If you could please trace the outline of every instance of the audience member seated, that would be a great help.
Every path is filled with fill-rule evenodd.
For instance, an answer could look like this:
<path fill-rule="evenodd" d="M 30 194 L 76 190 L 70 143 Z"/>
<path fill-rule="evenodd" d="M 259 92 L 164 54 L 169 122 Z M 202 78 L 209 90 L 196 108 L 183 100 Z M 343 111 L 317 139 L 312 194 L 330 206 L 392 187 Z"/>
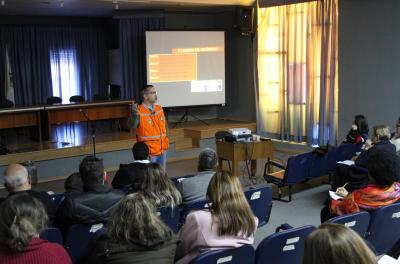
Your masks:
<path fill-rule="evenodd" d="M 349 143 L 364 144 L 368 138 L 368 134 L 369 130 L 367 119 L 362 115 L 356 115 L 354 118 L 353 124 L 344 141 L 345 143 Z"/>
<path fill-rule="evenodd" d="M 400 116 L 396 125 L 396 130 L 391 138 L 390 142 L 395 145 L 396 149 L 396 152 L 399 156 L 400 154 Z"/>
<path fill-rule="evenodd" d="M 321 226 L 309 235 L 306 239 L 302 264 L 338 264 L 336 263 L 345 264 L 375 264 L 378 263 L 374 254 L 359 235 L 349 228 L 342 225 L 334 224 L 322 224 Z"/>
<path fill-rule="evenodd" d="M 93 251 L 87 263 L 100 264 L 112 263 L 114 264 L 137 263 L 168 264 L 174 263 L 174 259 L 177 241 L 173 233 L 160 219 L 152 202 L 139 193 L 134 193 L 126 196 L 119 204 L 113 212 L 108 227 L 108 235 L 101 237 L 97 240 Z"/>
<path fill-rule="evenodd" d="M 124 195 L 123 191 L 111 189 L 104 181 L 105 172 L 102 160 L 89 156 L 83 159 L 79 167 L 79 171 L 83 182 L 83 192 L 67 192 L 65 198 L 59 207 L 57 213 L 57 223 L 64 232 L 71 225 L 81 223 L 94 223 L 107 222 L 113 209 Z"/>
<path fill-rule="evenodd" d="M 58 244 L 49 242 L 38 238 L 40 233 L 46 226 L 48 218 L 45 209 L 40 201 L 27 193 L 19 193 L 9 198 L 0 205 L 0 263 L 7 264 L 71 264 L 71 260 L 64 248 Z"/>
<path fill-rule="evenodd" d="M 398 178 L 400 174 L 400 167 L 399 158 L 397 155 L 387 151 L 379 149 L 372 153 L 371 153 L 367 167 L 370 178 L 370 184 L 349 194 L 346 189 L 342 187 L 337 190 L 338 194 L 344 197 L 342 200 L 332 200 L 329 208 L 325 207 L 321 212 L 321 221 L 323 222 L 332 217 L 339 215 L 348 214 L 364 210 L 371 211 L 383 206 L 385 206 L 397 202 L 400 198 L 400 185 L 398 181 Z"/>
<path fill-rule="evenodd" d="M 384 125 L 376 126 L 375 125 L 372 140 L 367 140 L 364 145 L 364 149 L 359 156 L 353 157 L 355 167 L 367 168 L 367 164 L 372 153 L 378 150 L 385 150 L 389 152 L 394 154 L 396 153 L 395 146 L 389 141 L 390 137 L 390 132 L 389 127 Z M 351 191 L 359 189 L 367 185 L 368 183 L 368 177 L 366 173 L 355 173 L 348 165 L 342 164 L 338 164 L 335 171 L 333 178 L 332 186 L 331 190 L 334 191 L 339 187 L 347 183 L 346 188 L 347 191 Z"/>
<path fill-rule="evenodd" d="M 79 172 L 78 172 L 71 174 L 66 180 L 64 183 L 64 188 L 66 193 L 77 192 L 82 192 L 83 190 L 83 183 L 82 178 Z"/>
<path fill-rule="evenodd" d="M 154 203 L 156 207 L 165 206 L 175 207 L 181 203 L 181 195 L 164 170 L 158 163 L 150 163 L 146 169 L 144 176 L 140 185 L 139 190 L 146 198 L 150 200 Z"/>
<path fill-rule="evenodd" d="M 212 178 L 207 189 L 207 197 L 210 203 L 208 210 L 200 210 L 191 212 L 187 217 L 184 225 L 179 232 L 178 236 L 181 241 L 177 248 L 177 253 L 176 258 L 179 264 L 188 263 L 199 254 L 207 250 L 214 250 L 224 248 L 232 248 L 239 247 L 245 244 L 252 244 L 257 226 L 258 220 L 254 215 L 247 201 L 239 181 L 237 177 L 231 177 L 227 174 L 216 173 Z"/>
<path fill-rule="evenodd" d="M 32 190 L 31 179 L 26 168 L 19 164 L 10 164 L 4 172 L 4 184 L 9 194 L 7 199 L 15 194 L 25 192 L 42 202 L 45 208 L 48 215 L 49 221 L 49 225 L 53 225 L 55 220 L 56 212 L 53 201 L 50 196 L 50 195 L 44 192 L 40 192 Z"/>
<path fill-rule="evenodd" d="M 358 166 L 366 168 L 369 161 L 369 155 L 375 151 L 379 149 L 380 150 L 385 150 L 392 153 L 396 154 L 396 148 L 390 141 L 390 136 L 391 136 L 389 127 L 385 125 L 374 126 L 374 133 L 371 141 L 367 140 L 365 148 L 361 153 L 355 160 L 355 165 Z"/>
<path fill-rule="evenodd" d="M 144 175 L 145 170 L 147 166 L 150 162 L 148 158 L 149 158 L 149 150 L 147 146 L 144 142 L 136 142 L 132 148 L 132 151 L 134 159 L 133 163 L 127 164 L 121 164 L 119 169 L 116 173 L 114 178 L 112 182 L 112 187 L 122 190 L 126 185 L 131 185 L 132 191 L 133 192 L 137 191 Z"/>
<path fill-rule="evenodd" d="M 206 199 L 206 194 L 208 185 L 212 177 L 215 173 L 218 163 L 217 154 L 213 149 L 207 148 L 200 153 L 198 160 L 198 174 L 193 177 L 188 178 L 183 180 L 179 182 L 177 187 L 182 195 L 182 200 L 183 204 L 186 204 Z"/>

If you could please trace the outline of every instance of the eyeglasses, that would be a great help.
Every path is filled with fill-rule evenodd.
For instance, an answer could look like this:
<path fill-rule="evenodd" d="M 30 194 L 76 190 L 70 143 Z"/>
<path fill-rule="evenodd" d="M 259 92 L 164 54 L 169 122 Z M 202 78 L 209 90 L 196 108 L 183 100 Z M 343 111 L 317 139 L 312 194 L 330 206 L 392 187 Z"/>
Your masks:
<path fill-rule="evenodd" d="M 155 91 L 151 91 L 153 92 L 146 92 L 146 94 L 152 94 L 157 95 L 157 92 Z"/>

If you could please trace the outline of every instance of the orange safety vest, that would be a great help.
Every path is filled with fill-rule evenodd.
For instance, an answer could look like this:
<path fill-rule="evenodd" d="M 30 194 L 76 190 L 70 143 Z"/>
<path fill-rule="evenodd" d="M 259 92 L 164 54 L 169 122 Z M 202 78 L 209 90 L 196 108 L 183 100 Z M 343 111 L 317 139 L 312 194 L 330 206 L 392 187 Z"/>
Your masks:
<path fill-rule="evenodd" d="M 138 106 L 138 108 L 140 117 L 139 126 L 136 130 L 136 138 L 138 142 L 145 142 L 149 149 L 149 155 L 154 156 L 160 155 L 169 148 L 169 141 L 167 137 L 166 121 L 162 107 L 158 105 L 154 104 L 154 112 L 147 108 L 142 104 Z"/>

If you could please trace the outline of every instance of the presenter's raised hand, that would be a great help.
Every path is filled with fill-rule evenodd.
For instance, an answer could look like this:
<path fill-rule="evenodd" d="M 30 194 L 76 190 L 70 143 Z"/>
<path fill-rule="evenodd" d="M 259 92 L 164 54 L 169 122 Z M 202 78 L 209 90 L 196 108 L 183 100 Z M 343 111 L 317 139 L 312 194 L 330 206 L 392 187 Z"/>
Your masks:
<path fill-rule="evenodd" d="M 139 115 L 138 105 L 135 103 L 134 104 L 133 102 L 132 107 L 131 109 L 134 115 Z"/>

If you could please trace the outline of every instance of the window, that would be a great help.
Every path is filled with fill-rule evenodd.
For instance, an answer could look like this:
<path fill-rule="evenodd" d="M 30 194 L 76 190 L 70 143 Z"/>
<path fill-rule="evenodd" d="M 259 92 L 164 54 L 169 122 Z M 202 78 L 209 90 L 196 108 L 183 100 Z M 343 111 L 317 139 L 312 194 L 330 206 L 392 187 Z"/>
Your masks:
<path fill-rule="evenodd" d="M 331 16 L 324 13 L 327 6 L 336 4 L 335 0 L 328 0 L 325 5 L 318 1 L 264 8 L 258 9 L 258 49 L 259 119 L 258 124 L 261 130 L 268 136 L 284 140 L 301 142 L 306 141 L 311 144 L 315 144 L 319 140 L 321 128 L 325 129 L 324 136 L 327 130 L 336 131 L 336 123 L 332 122 L 320 125 L 320 120 L 326 120 L 326 116 L 336 115 L 336 104 L 325 103 L 337 100 L 337 71 L 333 72 L 335 80 L 330 80 L 330 65 L 337 65 L 337 40 L 337 19 L 329 20 Z M 327 76 L 322 81 L 321 76 Z"/>
<path fill-rule="evenodd" d="M 51 50 L 50 53 L 51 70 L 52 84 L 53 96 L 61 97 L 63 104 L 69 103 L 69 98 L 74 95 L 80 95 L 79 86 L 79 76 L 78 72 L 76 54 L 75 50 L 71 49 L 61 49 L 57 50 Z"/>

